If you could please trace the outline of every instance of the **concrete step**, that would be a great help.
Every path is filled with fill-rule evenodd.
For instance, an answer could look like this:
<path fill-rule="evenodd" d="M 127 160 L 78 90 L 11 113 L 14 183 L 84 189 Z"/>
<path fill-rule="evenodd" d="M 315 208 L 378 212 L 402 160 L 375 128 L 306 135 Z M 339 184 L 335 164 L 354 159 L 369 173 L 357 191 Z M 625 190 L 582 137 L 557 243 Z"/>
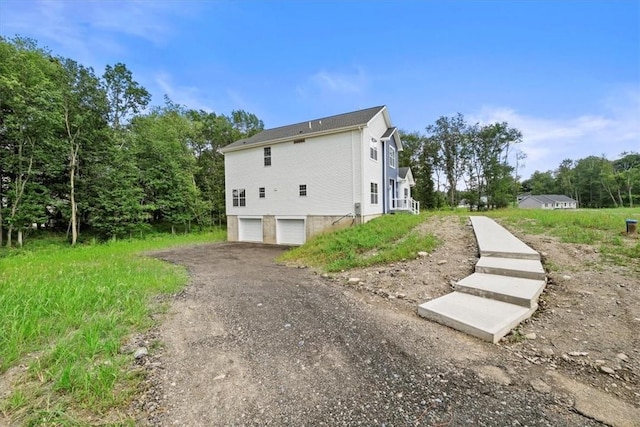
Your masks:
<path fill-rule="evenodd" d="M 476 264 L 475 268 L 475 272 L 482 273 L 530 279 L 539 280 L 545 280 L 545 271 L 540 261 L 524 259 L 502 258 L 496 257 L 482 256 Z"/>
<path fill-rule="evenodd" d="M 480 257 L 497 257 L 536 260 L 540 260 L 540 254 L 514 236 L 507 230 L 501 226 L 492 219 L 484 216 L 471 216 L 470 218 L 479 248 Z"/>
<path fill-rule="evenodd" d="M 536 310 L 537 306 L 529 308 L 459 292 L 453 292 L 442 297 L 429 301 L 418 306 L 418 315 L 487 341 L 495 343 L 523 320 L 527 319 Z"/>
<path fill-rule="evenodd" d="M 532 308 L 537 305 L 538 298 L 546 286 L 546 280 L 520 278 L 481 273 L 475 273 L 457 282 L 455 288 L 457 291 L 521 306 L 528 308 Z"/>

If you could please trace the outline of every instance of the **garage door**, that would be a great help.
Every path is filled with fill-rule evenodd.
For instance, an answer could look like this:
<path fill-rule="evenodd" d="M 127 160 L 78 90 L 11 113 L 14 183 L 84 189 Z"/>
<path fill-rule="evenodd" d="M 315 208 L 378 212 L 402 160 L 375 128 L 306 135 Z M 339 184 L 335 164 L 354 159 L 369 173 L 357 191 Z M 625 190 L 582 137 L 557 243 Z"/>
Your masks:
<path fill-rule="evenodd" d="M 262 242 L 263 240 L 262 220 L 259 218 L 239 218 L 239 241 L 258 242 Z"/>
<path fill-rule="evenodd" d="M 277 219 L 277 243 L 280 244 L 301 245 L 306 241 L 305 225 L 304 219 Z"/>

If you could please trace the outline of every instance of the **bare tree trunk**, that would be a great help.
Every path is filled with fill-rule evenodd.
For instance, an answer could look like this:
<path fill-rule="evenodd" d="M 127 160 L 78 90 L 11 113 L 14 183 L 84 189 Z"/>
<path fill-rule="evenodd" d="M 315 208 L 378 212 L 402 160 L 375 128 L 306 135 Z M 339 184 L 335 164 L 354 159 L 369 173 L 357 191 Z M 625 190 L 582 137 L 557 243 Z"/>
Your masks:
<path fill-rule="evenodd" d="M 6 245 L 8 248 L 12 247 L 12 238 L 13 226 L 14 225 L 10 224 L 7 233 L 7 241 Z"/>
<path fill-rule="evenodd" d="M 23 234 L 22 230 L 18 230 L 17 235 L 17 243 L 18 247 L 22 247 L 23 245 Z"/>
<path fill-rule="evenodd" d="M 620 187 L 618 187 L 617 192 L 618 199 L 621 207 L 624 207 L 624 205 L 621 193 Z"/>
<path fill-rule="evenodd" d="M 77 206 L 75 199 L 75 176 L 77 168 L 77 160 L 79 148 L 79 144 L 76 141 L 79 133 L 78 129 L 75 134 L 72 135 L 69 118 L 69 112 L 67 108 L 65 108 L 64 114 L 67 133 L 70 145 L 70 158 L 69 162 L 70 174 L 70 193 L 71 215 L 71 232 L 72 236 L 71 245 L 75 245 L 77 241 L 78 235 Z"/>
<path fill-rule="evenodd" d="M 78 236 L 77 229 L 77 206 L 75 200 L 75 156 L 72 156 L 72 165 L 70 173 L 70 192 L 71 214 L 71 229 L 72 239 L 71 244 L 75 245 Z"/>

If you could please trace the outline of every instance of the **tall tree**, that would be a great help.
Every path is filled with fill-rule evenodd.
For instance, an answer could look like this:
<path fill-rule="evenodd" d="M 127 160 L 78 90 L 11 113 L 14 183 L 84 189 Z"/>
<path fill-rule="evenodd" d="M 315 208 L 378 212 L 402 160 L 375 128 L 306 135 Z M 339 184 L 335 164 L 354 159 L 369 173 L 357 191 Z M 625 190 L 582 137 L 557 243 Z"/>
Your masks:
<path fill-rule="evenodd" d="M 200 193 L 195 183 L 196 160 L 191 147 L 194 134 L 193 122 L 189 120 L 182 108 L 172 103 L 167 99 L 164 107 L 157 108 L 145 116 L 138 116 L 133 120 L 131 128 L 135 138 L 137 162 L 144 194 L 144 203 L 151 214 L 154 221 L 165 221 L 173 225 L 182 224 L 186 226 L 201 213 L 200 204 Z"/>
<path fill-rule="evenodd" d="M 620 154 L 621 158 L 613 162 L 613 167 L 620 184 L 619 188 L 625 190 L 629 206 L 630 207 L 634 207 L 633 194 L 634 187 L 636 190 L 640 189 L 640 154 L 632 151 L 633 152 L 624 152 Z M 622 205 L 622 198 L 620 195 L 620 202 Z"/>
<path fill-rule="evenodd" d="M 450 117 L 443 116 L 436 120 L 435 125 L 429 125 L 426 130 L 429 136 L 438 144 L 440 152 L 439 156 L 447 181 L 448 204 L 452 207 L 456 205 L 456 187 L 463 174 L 466 160 L 464 156 L 465 152 L 464 148 L 467 141 L 467 137 L 466 133 L 467 125 L 462 114 L 458 113 L 456 116 Z"/>
<path fill-rule="evenodd" d="M 148 91 L 134 80 L 131 72 L 123 63 L 118 63 L 113 66 L 107 65 L 102 80 L 104 89 L 107 95 L 109 106 L 108 120 L 111 127 L 116 130 L 120 130 L 122 126 L 128 122 L 133 115 L 142 112 L 152 98 Z"/>
<path fill-rule="evenodd" d="M 39 49 L 33 40 L 19 38 L 8 40 L 0 38 L 0 113 L 2 113 L 0 131 L 0 237 L 5 224 L 7 228 L 7 246 L 12 246 L 13 231 L 18 232 L 18 245 L 22 244 L 23 232 L 34 223 L 41 223 L 46 217 L 46 207 L 49 201 L 46 188 L 42 185 L 41 177 L 46 175 L 51 158 L 58 151 L 57 147 L 56 130 L 60 122 L 60 116 L 57 109 L 61 96 L 60 91 L 54 83 L 59 66 L 46 51 Z"/>
<path fill-rule="evenodd" d="M 64 137 L 67 143 L 69 184 L 68 189 L 69 198 L 70 216 L 71 244 L 76 245 L 79 231 L 77 192 L 78 188 L 77 183 L 81 157 L 85 155 L 84 151 L 98 151 L 101 141 L 104 145 L 105 136 L 107 109 L 107 99 L 93 70 L 85 67 L 70 59 L 62 59 L 63 72 L 60 85 L 63 89 L 62 113 L 64 124 Z M 87 162 L 87 168 L 94 166 L 91 162 Z M 93 188 L 99 191 L 101 187 Z"/>

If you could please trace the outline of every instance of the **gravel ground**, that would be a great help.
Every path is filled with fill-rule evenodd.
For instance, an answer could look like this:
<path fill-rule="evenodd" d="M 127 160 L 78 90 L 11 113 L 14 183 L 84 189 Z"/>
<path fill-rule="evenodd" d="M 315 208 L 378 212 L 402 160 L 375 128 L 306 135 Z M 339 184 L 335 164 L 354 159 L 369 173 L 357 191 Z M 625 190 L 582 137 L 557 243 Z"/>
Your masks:
<path fill-rule="evenodd" d="M 161 327 L 131 344 L 154 348 L 137 360 L 148 372 L 147 389 L 133 407 L 141 424 L 168 426 L 260 425 L 395 426 L 587 426 L 603 425 L 577 404 L 575 396 L 559 385 L 563 374 L 528 360 L 512 348 L 489 344 L 418 317 L 415 313 L 415 304 L 403 295 L 393 298 L 365 288 L 346 285 L 340 277 L 323 277 L 310 270 L 276 265 L 273 260 L 284 248 L 260 245 L 223 243 L 155 253 L 156 257 L 188 267 L 192 280 L 186 290 L 175 297 L 169 313 Z M 624 417 L 619 425 L 636 425 L 634 420 Z"/>

